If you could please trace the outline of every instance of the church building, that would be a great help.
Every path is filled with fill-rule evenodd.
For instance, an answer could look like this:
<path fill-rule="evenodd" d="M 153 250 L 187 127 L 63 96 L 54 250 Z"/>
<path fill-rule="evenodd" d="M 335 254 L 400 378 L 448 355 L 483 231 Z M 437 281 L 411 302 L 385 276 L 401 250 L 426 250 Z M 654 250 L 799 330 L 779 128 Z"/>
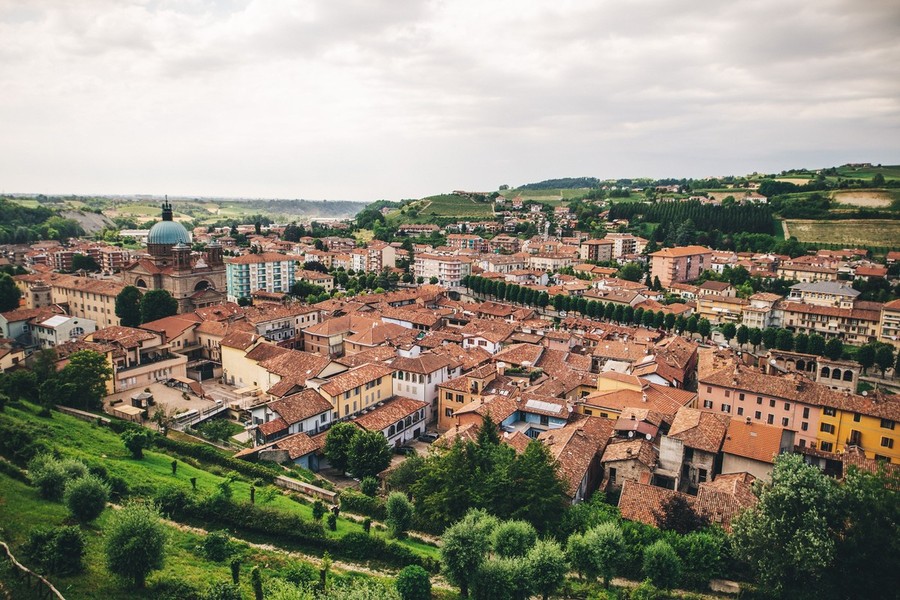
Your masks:
<path fill-rule="evenodd" d="M 173 220 L 172 205 L 166 200 L 162 206 L 162 221 L 155 224 L 149 231 L 147 243 L 147 253 L 123 269 L 122 273 L 126 284 L 135 286 L 143 291 L 158 289 L 166 290 L 178 301 L 178 313 L 191 312 L 200 308 L 225 302 L 226 280 L 226 268 L 224 263 L 222 246 L 214 240 L 207 245 L 205 253 L 192 253 L 190 235 L 183 225 Z"/>

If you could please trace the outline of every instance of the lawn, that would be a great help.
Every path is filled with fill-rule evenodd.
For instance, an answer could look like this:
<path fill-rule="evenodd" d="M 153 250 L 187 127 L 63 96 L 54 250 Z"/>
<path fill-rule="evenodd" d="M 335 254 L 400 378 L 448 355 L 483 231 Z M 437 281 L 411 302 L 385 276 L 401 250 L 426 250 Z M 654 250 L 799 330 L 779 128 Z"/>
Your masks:
<path fill-rule="evenodd" d="M 127 483 L 133 494 L 141 496 L 151 496 L 156 490 L 168 486 L 178 487 L 187 491 L 191 490 L 191 478 L 196 478 L 197 494 L 213 494 L 229 474 L 219 467 L 202 465 L 193 459 L 179 459 L 176 474 L 172 474 L 172 455 L 146 449 L 142 460 L 133 459 L 117 435 L 109 430 L 54 411 L 51 418 L 41 418 L 29 410 L 9 407 L 0 416 L 0 420 L 34 425 L 46 433 L 46 440 L 59 454 L 81 460 L 90 465 L 101 465 L 109 475 L 119 477 Z M 295 514 L 312 521 L 312 506 L 274 486 L 256 484 L 256 503 Z M 342 537 L 348 533 L 364 531 L 361 523 L 340 517 L 337 521 L 337 529 L 333 532 L 326 527 L 328 537 Z M 231 484 L 234 500 L 249 501 L 251 482 L 238 476 Z M 399 542 L 419 554 L 437 558 L 437 548 L 408 539 Z"/>
<path fill-rule="evenodd" d="M 885 247 L 900 248 L 900 220 L 796 220 L 792 219 L 783 221 L 787 224 L 790 236 L 795 236 L 800 242 L 810 242 L 836 244 L 846 244 L 852 247 Z"/>
<path fill-rule="evenodd" d="M 70 523 L 64 504 L 42 500 L 34 488 L 0 474 L 0 537 L 10 545 L 20 562 L 28 563 L 18 550 L 32 529 L 39 526 L 53 526 Z M 74 600 L 84 598 L 125 599 L 150 597 L 150 593 L 127 588 L 106 570 L 103 552 L 103 529 L 107 524 L 113 509 L 107 508 L 97 521 L 88 526 L 81 527 L 87 542 L 85 561 L 86 569 L 82 574 L 67 577 L 55 576 L 48 577 L 67 599 Z M 218 563 L 207 560 L 198 550 L 203 535 L 166 525 L 168 541 L 164 568 L 150 575 L 148 586 L 159 580 L 172 579 L 183 581 L 203 590 L 215 581 L 231 581 L 230 567 L 226 562 Z M 250 582 L 250 571 L 253 565 L 259 565 L 265 579 L 281 572 L 291 563 L 299 562 L 280 552 L 263 550 L 239 543 L 243 558 L 241 570 L 241 585 L 245 597 L 253 597 Z"/>

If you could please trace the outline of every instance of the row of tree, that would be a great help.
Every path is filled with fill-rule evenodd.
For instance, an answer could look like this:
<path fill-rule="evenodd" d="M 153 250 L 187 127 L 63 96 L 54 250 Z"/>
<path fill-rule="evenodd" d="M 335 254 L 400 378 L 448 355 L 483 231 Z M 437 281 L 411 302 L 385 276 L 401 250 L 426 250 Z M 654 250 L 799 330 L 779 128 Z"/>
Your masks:
<path fill-rule="evenodd" d="M 119 318 L 122 326 L 131 327 L 137 327 L 142 324 L 177 314 L 178 310 L 178 303 L 167 290 L 157 289 L 143 292 L 134 286 L 126 286 L 117 296 L 115 302 L 115 313 Z"/>
<path fill-rule="evenodd" d="M 719 206 L 702 203 L 698 201 L 677 201 L 656 203 L 622 202 L 613 204 L 610 208 L 608 218 L 612 220 L 626 219 L 632 222 L 638 220 L 654 223 L 664 223 L 674 228 L 688 221 L 705 231 L 717 230 L 726 233 L 748 232 L 774 234 L 774 223 L 771 209 L 766 205 L 745 205 Z"/>

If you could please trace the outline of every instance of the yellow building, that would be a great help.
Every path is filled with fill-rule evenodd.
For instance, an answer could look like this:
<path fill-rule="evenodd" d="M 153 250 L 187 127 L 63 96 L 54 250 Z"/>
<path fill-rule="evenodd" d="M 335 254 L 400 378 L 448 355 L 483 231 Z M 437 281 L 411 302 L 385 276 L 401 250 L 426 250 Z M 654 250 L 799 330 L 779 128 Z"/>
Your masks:
<path fill-rule="evenodd" d="M 480 395 L 486 387 L 498 377 L 497 366 L 489 363 L 458 377 L 440 384 L 437 389 L 438 393 L 438 408 L 437 429 L 441 432 L 447 431 L 457 423 L 454 417 L 455 411 L 465 406 Z"/>
<path fill-rule="evenodd" d="M 900 401 L 897 396 L 888 396 L 875 392 L 866 397 L 855 395 L 845 396 L 839 406 L 823 406 L 817 435 L 818 449 L 829 452 L 842 453 L 849 446 L 856 446 L 863 450 L 867 458 L 888 460 L 895 464 L 900 464 Z"/>
<path fill-rule="evenodd" d="M 343 419 L 354 415 L 392 397 L 393 393 L 393 387 L 392 376 L 394 369 L 386 365 L 377 363 L 370 363 L 336 375 L 326 380 L 322 379 L 312 379 L 307 382 L 308 386 L 315 389 L 334 406 L 334 419 Z"/>

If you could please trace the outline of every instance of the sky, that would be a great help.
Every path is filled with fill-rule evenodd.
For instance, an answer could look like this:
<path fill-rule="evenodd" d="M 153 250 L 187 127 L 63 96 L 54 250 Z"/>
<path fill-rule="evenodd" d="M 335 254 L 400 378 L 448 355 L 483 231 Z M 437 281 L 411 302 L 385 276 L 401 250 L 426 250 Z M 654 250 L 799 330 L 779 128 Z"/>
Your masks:
<path fill-rule="evenodd" d="M 895 0 L 612 0 L 435 0 L 225 0 L 221 1 L 61 0 L 0 1 L 0 192 L 172 195 L 363 200 L 416 198 L 457 189 L 484 191 L 557 177 L 700 177 L 832 166 L 852 162 L 900 164 L 900 3 Z"/>

